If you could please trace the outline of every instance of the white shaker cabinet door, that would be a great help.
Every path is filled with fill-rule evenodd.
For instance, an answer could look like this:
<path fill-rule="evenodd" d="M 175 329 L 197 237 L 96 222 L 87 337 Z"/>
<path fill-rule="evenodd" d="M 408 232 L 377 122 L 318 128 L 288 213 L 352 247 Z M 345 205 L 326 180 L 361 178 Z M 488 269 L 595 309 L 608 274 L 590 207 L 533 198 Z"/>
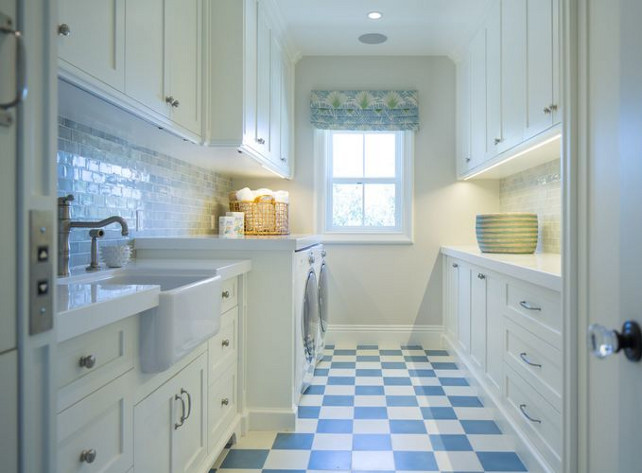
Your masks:
<path fill-rule="evenodd" d="M 276 166 L 280 166 L 281 162 L 280 158 L 281 152 L 281 132 L 282 108 L 281 103 L 283 71 L 283 65 L 282 61 L 283 53 L 281 45 L 278 39 L 275 35 L 271 35 L 270 54 L 270 104 L 269 143 L 268 157 Z"/>
<path fill-rule="evenodd" d="M 58 51 L 61 67 L 75 73 L 79 72 L 94 82 L 101 82 L 110 86 L 119 91 L 124 91 L 125 69 L 125 0 L 60 0 L 58 4 L 59 22 L 58 33 L 59 37 L 58 46 Z"/>
<path fill-rule="evenodd" d="M 458 342 L 464 353 L 470 353 L 471 341 L 471 271 L 470 266 L 460 263 L 458 270 L 458 281 L 457 285 L 458 289 L 457 320 Z"/>
<path fill-rule="evenodd" d="M 487 84 L 486 91 L 487 95 L 486 128 L 486 151 L 484 160 L 491 159 L 498 154 L 498 149 L 503 140 L 503 122 L 501 97 L 502 87 L 501 67 L 502 63 L 501 4 L 500 0 L 496 0 L 492 3 L 490 15 L 486 25 L 486 70 Z"/>
<path fill-rule="evenodd" d="M 0 455 L 3 471 L 10 473 L 18 472 L 18 389 L 17 385 L 18 373 L 18 363 L 17 350 L 0 355 L 0 371 L 3 381 L 0 385 L 0 396 L 2 400 L 0 404 L 0 418 L 3 422 L 3 435 L 0 436 Z"/>
<path fill-rule="evenodd" d="M 480 269 L 473 269 L 471 276 L 471 306 L 470 325 L 471 329 L 470 346 L 470 353 L 472 361 L 475 365 L 483 371 L 486 366 L 486 323 L 487 282 L 489 278 L 488 274 Z"/>
<path fill-rule="evenodd" d="M 256 78 L 257 82 L 256 87 L 256 126 L 254 143 L 248 143 L 266 157 L 269 155 L 270 125 L 271 116 L 270 111 L 271 78 L 270 78 L 272 62 L 271 57 L 272 30 L 265 9 L 265 3 L 261 1 L 258 5 L 257 34 L 257 74 Z"/>
<path fill-rule="evenodd" d="M 458 175 L 463 175 L 472 167 L 471 146 L 471 75 L 470 60 L 471 56 L 468 50 L 457 68 L 457 161 L 457 171 Z"/>
<path fill-rule="evenodd" d="M 475 37 L 471 45 L 471 57 L 470 64 L 471 86 L 471 168 L 476 166 L 482 163 L 486 157 L 487 146 L 487 92 L 486 69 L 486 28 L 482 28 Z"/>

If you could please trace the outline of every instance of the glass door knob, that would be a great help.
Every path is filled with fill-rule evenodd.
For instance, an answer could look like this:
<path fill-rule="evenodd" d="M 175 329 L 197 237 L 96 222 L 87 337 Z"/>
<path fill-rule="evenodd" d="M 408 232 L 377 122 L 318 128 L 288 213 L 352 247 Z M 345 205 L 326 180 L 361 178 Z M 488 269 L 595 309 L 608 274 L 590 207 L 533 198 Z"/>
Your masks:
<path fill-rule="evenodd" d="M 642 333 L 638 324 L 634 321 L 628 321 L 624 323 L 621 332 L 609 329 L 599 324 L 593 324 L 588 327 L 588 338 L 589 348 L 593 355 L 599 359 L 603 359 L 622 350 L 629 361 L 639 361 L 642 357 Z"/>

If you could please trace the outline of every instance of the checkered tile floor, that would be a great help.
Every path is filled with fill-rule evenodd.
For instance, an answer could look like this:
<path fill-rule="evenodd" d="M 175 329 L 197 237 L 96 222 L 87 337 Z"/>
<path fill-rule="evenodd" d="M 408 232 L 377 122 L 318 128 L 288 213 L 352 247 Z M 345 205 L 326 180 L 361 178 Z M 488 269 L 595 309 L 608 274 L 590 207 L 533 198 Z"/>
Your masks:
<path fill-rule="evenodd" d="M 381 349 L 376 346 L 359 346 L 355 349 L 327 346 L 324 359 L 316 368 L 314 381 L 300 401 L 296 433 L 251 432 L 230 449 L 223 452 L 210 473 L 307 472 L 320 471 L 375 472 L 523 472 L 527 470 L 514 450 L 514 439 L 503 434 L 493 420 L 492 412 L 485 408 L 453 359 L 445 350 L 425 350 L 419 346 L 405 346 L 395 349 Z"/>

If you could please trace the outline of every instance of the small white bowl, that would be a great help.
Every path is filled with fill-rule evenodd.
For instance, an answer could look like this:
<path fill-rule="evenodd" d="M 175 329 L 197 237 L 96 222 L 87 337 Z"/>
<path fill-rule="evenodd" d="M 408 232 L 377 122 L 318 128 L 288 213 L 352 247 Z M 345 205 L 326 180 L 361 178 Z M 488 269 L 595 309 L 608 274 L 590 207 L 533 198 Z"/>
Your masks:
<path fill-rule="evenodd" d="M 110 268 L 119 268 L 125 266 L 129 262 L 131 255 L 131 247 L 127 244 L 120 244 L 118 245 L 104 245 L 100 247 L 101 260 Z"/>

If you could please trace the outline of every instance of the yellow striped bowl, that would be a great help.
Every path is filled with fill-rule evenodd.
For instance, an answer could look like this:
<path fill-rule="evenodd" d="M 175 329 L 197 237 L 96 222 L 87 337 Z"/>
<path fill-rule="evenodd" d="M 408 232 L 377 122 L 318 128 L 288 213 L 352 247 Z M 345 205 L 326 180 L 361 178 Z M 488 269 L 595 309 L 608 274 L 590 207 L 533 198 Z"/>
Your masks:
<path fill-rule="evenodd" d="M 482 253 L 498 253 L 529 254 L 535 251 L 538 240 L 538 218 L 536 213 L 504 213 L 502 214 L 485 214 L 476 216 L 476 232 L 478 244 Z"/>

